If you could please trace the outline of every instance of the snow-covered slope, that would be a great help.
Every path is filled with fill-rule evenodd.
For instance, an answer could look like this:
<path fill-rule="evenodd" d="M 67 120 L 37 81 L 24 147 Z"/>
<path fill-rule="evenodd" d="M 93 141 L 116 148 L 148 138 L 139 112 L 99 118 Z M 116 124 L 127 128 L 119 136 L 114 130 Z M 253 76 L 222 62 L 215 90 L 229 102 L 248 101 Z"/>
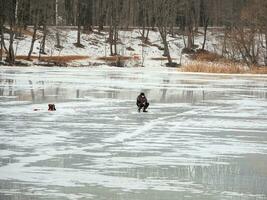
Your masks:
<path fill-rule="evenodd" d="M 46 42 L 46 47 L 45 51 L 47 55 L 45 56 L 72 56 L 76 55 L 83 56 L 87 56 L 90 58 L 72 62 L 77 65 L 81 64 L 86 65 L 86 63 L 99 62 L 98 57 L 110 56 L 110 47 L 108 41 L 108 32 L 103 32 L 99 33 L 96 31 L 92 33 L 82 33 L 81 38 L 81 42 L 84 46 L 84 48 L 79 48 L 74 45 L 77 41 L 77 30 L 70 28 L 64 28 L 59 31 L 60 37 L 60 45 L 64 48 L 60 49 L 55 48 L 56 40 L 56 30 L 52 28 L 49 31 Z M 164 65 L 166 62 L 162 56 L 163 52 L 159 47 L 164 48 L 159 33 L 155 31 L 150 31 L 149 36 L 149 45 L 142 45 L 140 38 L 141 35 L 140 30 L 136 29 L 131 31 L 120 31 L 119 36 L 118 53 L 123 56 L 129 56 L 139 58 L 139 63 L 135 58 L 130 65 L 135 66 L 140 64 L 142 57 L 144 58 L 144 66 Z M 180 63 L 180 59 L 182 50 L 187 39 L 175 34 L 175 37 L 168 37 L 171 56 L 177 63 Z M 16 39 L 14 43 L 15 53 L 18 56 L 27 56 L 31 43 L 31 36 L 25 35 L 23 39 Z M 208 40 L 206 45 L 207 49 L 212 51 L 216 50 L 219 43 L 216 36 L 210 32 L 208 34 Z M 35 43 L 32 56 L 38 56 L 39 54 L 40 44 L 42 40 L 42 33 L 39 31 L 37 40 Z M 203 41 L 203 36 L 201 33 L 195 37 L 195 44 L 200 47 Z M 185 63 L 189 60 L 183 55 L 182 63 Z M 8 35 L 5 35 L 7 46 L 8 44 Z M 130 46 L 132 50 L 128 50 Z"/>

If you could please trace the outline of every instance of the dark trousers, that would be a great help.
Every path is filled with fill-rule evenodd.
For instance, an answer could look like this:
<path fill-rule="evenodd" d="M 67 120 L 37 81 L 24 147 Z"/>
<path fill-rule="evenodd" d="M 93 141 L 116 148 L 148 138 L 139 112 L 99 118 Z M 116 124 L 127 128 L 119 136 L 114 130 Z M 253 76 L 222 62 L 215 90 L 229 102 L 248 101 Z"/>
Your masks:
<path fill-rule="evenodd" d="M 138 108 L 138 110 L 139 112 L 142 108 L 144 112 L 149 106 L 149 103 L 147 102 L 144 104 L 137 104 Z"/>

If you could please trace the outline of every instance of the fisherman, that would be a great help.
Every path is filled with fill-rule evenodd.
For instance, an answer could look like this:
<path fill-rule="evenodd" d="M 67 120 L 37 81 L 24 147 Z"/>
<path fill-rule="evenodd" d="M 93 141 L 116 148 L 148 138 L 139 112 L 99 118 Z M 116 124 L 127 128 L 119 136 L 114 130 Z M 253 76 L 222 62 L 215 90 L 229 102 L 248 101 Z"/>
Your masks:
<path fill-rule="evenodd" d="M 137 100 L 136 104 L 138 107 L 138 112 L 140 112 L 143 107 L 143 112 L 147 112 L 146 108 L 147 109 L 149 105 L 149 104 L 146 97 L 144 93 L 142 92 L 137 98 Z"/>
<path fill-rule="evenodd" d="M 55 104 L 48 104 L 48 111 L 56 111 L 56 109 Z"/>

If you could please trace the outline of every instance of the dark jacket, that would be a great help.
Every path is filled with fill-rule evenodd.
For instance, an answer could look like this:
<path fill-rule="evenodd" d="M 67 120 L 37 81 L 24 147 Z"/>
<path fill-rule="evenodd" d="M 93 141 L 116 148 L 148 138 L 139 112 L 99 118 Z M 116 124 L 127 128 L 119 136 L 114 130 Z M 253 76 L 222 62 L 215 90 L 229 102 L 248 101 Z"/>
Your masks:
<path fill-rule="evenodd" d="M 136 101 L 137 106 L 143 105 L 147 104 L 147 97 L 146 99 L 145 95 L 141 95 L 141 93 L 137 98 L 137 103 Z"/>

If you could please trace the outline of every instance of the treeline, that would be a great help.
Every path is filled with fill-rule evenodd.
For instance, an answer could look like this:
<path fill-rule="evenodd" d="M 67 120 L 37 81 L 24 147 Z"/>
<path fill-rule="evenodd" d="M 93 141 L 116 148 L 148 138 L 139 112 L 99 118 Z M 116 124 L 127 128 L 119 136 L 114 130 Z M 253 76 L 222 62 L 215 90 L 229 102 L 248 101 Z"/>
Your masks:
<path fill-rule="evenodd" d="M 46 23 L 46 25 L 70 25 L 75 26 L 79 24 L 88 28 L 92 26 L 99 26 L 110 25 L 115 20 L 122 27 L 147 25 L 151 27 L 156 26 L 156 19 L 159 14 L 164 11 L 163 8 L 170 6 L 170 10 L 172 17 L 172 26 L 185 27 L 187 20 L 192 20 L 199 26 L 203 25 L 203 21 L 206 16 L 210 18 L 210 25 L 215 26 L 221 26 L 231 23 L 240 17 L 240 13 L 247 4 L 249 0 L 162 0 L 79 0 L 46 0 L 42 1 L 38 0 L 0 0 L 3 9 L 1 12 L 1 16 L 5 18 L 11 15 L 13 19 L 17 18 L 17 22 L 22 26 L 33 25 L 38 17 L 39 25 Z"/>
<path fill-rule="evenodd" d="M 28 55 L 30 59 L 36 35 L 37 30 L 43 31 L 43 36 L 41 52 L 45 51 L 46 32 L 48 26 L 77 26 L 77 47 L 82 47 L 80 36 L 81 31 L 91 31 L 96 27 L 100 33 L 106 27 L 109 33 L 110 54 L 113 55 L 117 54 L 117 43 L 119 39 L 118 30 L 127 29 L 131 27 L 140 28 L 144 42 L 148 42 L 149 32 L 153 29 L 158 30 L 161 36 L 164 47 L 164 54 L 168 59 L 170 66 L 173 63 L 169 53 L 167 35 L 183 34 L 186 37 L 185 48 L 188 52 L 195 50 L 194 39 L 200 28 L 203 28 L 203 45 L 200 49 L 205 50 L 206 33 L 209 26 L 223 28 L 222 46 L 221 53 L 222 55 L 232 59 L 242 59 L 248 66 L 260 64 L 262 58 L 267 65 L 267 52 L 266 48 L 267 44 L 267 0 L 42 0 L 0 0 L 0 20 L 1 50 L 0 59 L 2 59 L 3 48 L 7 53 L 7 61 L 11 64 L 15 62 L 13 43 L 14 37 L 21 35 L 25 29 L 29 26 L 33 27 L 33 35 L 31 48 Z M 9 47 L 6 47 L 3 34 L 7 29 L 10 36 L 9 43 Z M 60 34 L 57 32 L 57 47 L 60 48 Z"/>

